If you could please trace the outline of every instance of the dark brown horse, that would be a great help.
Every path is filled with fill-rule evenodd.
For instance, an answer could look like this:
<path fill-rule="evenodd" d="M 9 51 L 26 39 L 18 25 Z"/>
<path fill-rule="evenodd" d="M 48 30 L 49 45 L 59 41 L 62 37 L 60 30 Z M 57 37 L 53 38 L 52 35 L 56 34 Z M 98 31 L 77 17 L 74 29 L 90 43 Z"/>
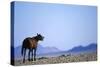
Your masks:
<path fill-rule="evenodd" d="M 37 45 L 39 40 L 42 41 L 44 37 L 40 34 L 37 34 L 37 36 L 31 37 L 29 37 L 25 38 L 22 44 L 22 51 L 21 52 L 23 57 L 24 55 L 23 60 L 23 64 L 25 61 L 26 49 L 29 49 L 28 55 L 28 59 L 29 61 L 33 61 L 33 48 L 34 50 L 34 62 L 36 59 L 36 55 Z M 30 54 L 31 54 L 32 55 L 30 55 Z M 31 56 L 31 59 L 30 57 Z"/>

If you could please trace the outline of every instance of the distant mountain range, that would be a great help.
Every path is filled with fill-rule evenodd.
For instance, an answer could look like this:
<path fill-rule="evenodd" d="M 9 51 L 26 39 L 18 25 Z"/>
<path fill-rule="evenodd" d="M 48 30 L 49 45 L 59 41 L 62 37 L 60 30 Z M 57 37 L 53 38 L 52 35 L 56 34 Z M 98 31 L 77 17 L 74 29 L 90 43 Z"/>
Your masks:
<path fill-rule="evenodd" d="M 43 47 L 42 45 L 38 45 L 37 52 L 38 55 L 49 54 L 51 55 L 56 54 L 63 54 L 71 52 L 73 53 L 74 51 L 74 53 L 79 52 L 94 51 L 97 51 L 97 44 L 93 43 L 91 45 L 90 43 L 87 47 L 86 45 L 85 47 L 80 45 L 80 46 L 73 47 L 73 48 L 67 51 L 62 51 L 55 47 Z M 14 49 L 15 57 L 15 58 L 22 57 L 21 54 L 21 46 L 19 46 Z M 28 54 L 28 51 L 27 52 Z"/>
<path fill-rule="evenodd" d="M 51 53 L 59 52 L 60 50 L 58 48 L 54 47 L 43 47 L 42 45 L 38 45 L 37 52 L 37 54 L 40 54 Z"/>
<path fill-rule="evenodd" d="M 90 44 L 86 46 L 78 46 L 74 47 L 71 49 L 66 52 L 79 52 L 92 51 L 96 51 L 97 49 L 97 44 L 93 43 L 91 44 Z"/>

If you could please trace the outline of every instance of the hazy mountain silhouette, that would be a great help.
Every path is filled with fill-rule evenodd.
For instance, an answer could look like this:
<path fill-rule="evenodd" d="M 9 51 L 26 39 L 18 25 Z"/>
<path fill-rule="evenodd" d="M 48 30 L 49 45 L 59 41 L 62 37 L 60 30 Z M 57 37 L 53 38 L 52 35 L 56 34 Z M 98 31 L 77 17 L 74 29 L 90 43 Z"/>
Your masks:
<path fill-rule="evenodd" d="M 42 45 L 38 45 L 37 52 L 37 54 L 43 54 L 48 53 L 59 52 L 60 50 L 58 48 L 54 47 L 43 47 Z"/>
<path fill-rule="evenodd" d="M 67 51 L 66 49 L 66 51 L 62 51 L 58 49 L 55 47 L 43 47 L 42 45 L 38 45 L 37 52 L 38 55 L 46 54 L 50 55 L 49 54 L 51 55 L 56 54 L 60 55 L 58 54 L 65 54 L 70 52 L 74 53 L 81 52 L 85 52 L 89 51 L 87 52 L 92 51 L 97 51 L 97 44 L 93 43 L 91 44 L 90 44 L 87 46 L 80 46 L 82 45 L 74 47 L 71 49 Z M 15 58 L 22 57 L 21 54 L 21 46 L 19 46 L 14 49 Z M 27 52 L 28 54 L 28 49 Z"/>
<path fill-rule="evenodd" d="M 90 44 L 87 46 L 80 46 L 74 47 L 71 49 L 66 52 L 77 52 L 90 51 L 96 51 L 97 49 L 97 44 L 93 43 L 91 44 Z"/>

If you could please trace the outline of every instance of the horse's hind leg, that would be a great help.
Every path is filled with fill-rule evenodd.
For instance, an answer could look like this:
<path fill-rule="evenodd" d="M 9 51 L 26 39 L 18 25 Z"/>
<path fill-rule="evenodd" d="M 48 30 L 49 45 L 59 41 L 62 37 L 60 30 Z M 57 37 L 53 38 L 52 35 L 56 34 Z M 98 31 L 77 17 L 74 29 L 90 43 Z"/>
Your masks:
<path fill-rule="evenodd" d="M 25 61 L 26 49 L 24 49 L 24 54 L 23 63 L 25 63 Z"/>

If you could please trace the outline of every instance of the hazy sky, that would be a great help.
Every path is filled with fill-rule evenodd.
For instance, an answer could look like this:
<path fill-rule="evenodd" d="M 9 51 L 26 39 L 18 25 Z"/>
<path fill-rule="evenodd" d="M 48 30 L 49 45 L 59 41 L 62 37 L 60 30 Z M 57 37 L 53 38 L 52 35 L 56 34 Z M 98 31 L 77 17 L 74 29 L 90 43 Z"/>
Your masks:
<path fill-rule="evenodd" d="M 45 47 L 47 46 L 52 47 L 56 47 L 60 49 L 61 50 L 67 50 L 75 46 L 81 45 L 85 46 L 91 43 L 96 43 L 97 41 L 97 8 L 95 6 L 91 6 L 73 5 L 54 4 L 38 3 L 16 2 L 15 3 L 15 11 L 14 32 L 14 36 L 15 44 L 14 42 L 15 47 L 21 45 L 22 45 L 22 41 L 27 37 L 31 37 L 36 35 L 38 33 L 42 34 L 45 38 L 44 37 L 44 41 L 38 43 Z"/>

